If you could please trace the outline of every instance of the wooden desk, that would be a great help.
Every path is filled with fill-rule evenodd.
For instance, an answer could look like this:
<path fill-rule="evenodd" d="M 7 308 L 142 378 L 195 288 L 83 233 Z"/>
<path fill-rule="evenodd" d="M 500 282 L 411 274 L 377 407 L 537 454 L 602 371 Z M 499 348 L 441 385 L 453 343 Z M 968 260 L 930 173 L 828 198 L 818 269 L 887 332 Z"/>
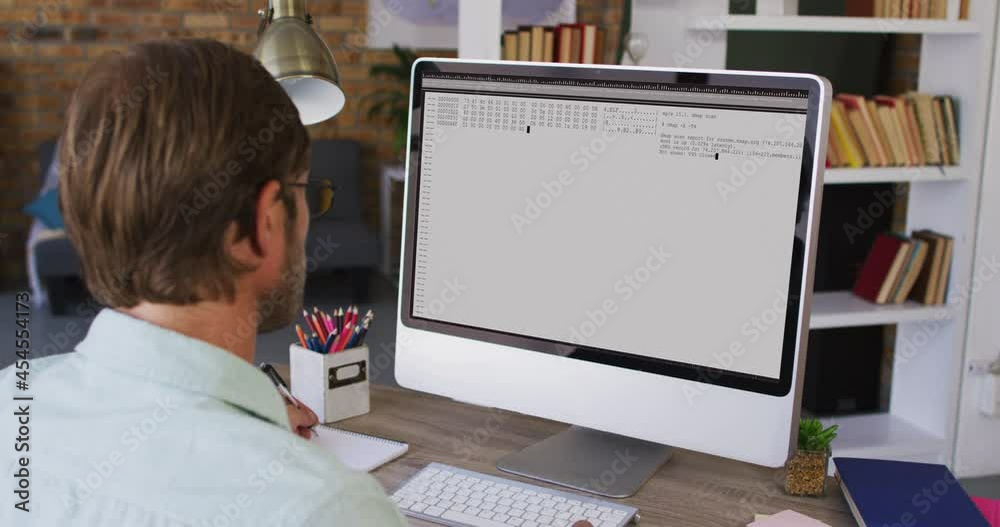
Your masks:
<path fill-rule="evenodd" d="M 336 423 L 338 427 L 409 442 L 410 450 L 405 456 L 375 471 L 374 475 L 390 494 L 406 479 L 428 463 L 438 462 L 511 479 L 543 484 L 500 472 L 494 465 L 503 456 L 565 429 L 563 424 L 504 411 L 479 407 L 417 392 L 381 386 L 372 386 L 372 413 Z M 779 471 L 678 449 L 671 460 L 634 496 L 623 501 L 640 509 L 642 517 L 640 526 L 715 527 L 743 527 L 752 521 L 754 513 L 774 513 L 791 508 L 835 527 L 856 525 L 837 486 L 831 478 L 824 498 L 796 498 L 785 495 L 776 478 Z M 435 524 L 410 519 L 412 525 L 430 526 Z"/>

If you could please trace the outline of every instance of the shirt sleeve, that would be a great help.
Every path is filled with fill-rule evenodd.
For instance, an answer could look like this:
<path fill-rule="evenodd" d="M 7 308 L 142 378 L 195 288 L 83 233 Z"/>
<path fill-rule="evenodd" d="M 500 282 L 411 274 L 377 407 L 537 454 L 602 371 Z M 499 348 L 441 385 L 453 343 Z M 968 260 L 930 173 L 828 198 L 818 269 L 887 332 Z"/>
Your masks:
<path fill-rule="evenodd" d="M 377 492 L 363 490 L 351 491 L 343 494 L 331 496 L 325 500 L 316 504 L 311 513 L 306 519 L 303 525 L 347 525 L 361 527 L 403 527 L 408 524 L 393 503 L 389 500 L 379 488 Z"/>

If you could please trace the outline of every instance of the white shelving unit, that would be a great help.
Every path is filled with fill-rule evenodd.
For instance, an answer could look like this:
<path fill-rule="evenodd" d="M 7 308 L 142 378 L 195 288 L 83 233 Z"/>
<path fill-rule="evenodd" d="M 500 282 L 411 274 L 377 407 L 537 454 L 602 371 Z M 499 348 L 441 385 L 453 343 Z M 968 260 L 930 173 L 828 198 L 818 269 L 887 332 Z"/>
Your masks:
<path fill-rule="evenodd" d="M 631 30 L 650 35 L 650 46 L 643 65 L 720 69 L 725 67 L 729 31 L 811 32 L 837 34 L 921 34 L 922 42 L 918 90 L 957 97 L 960 110 L 961 167 L 921 167 L 838 169 L 826 171 L 826 184 L 847 184 L 905 182 L 910 184 L 906 221 L 908 230 L 930 228 L 956 237 L 947 306 L 928 306 L 912 303 L 888 306 L 875 305 L 855 298 L 848 292 L 821 293 L 813 296 L 812 329 L 894 324 L 897 328 L 889 412 L 840 418 L 841 434 L 834 444 L 834 454 L 948 463 L 961 476 L 972 465 L 955 466 L 956 428 L 968 322 L 968 287 L 970 283 L 984 153 L 985 117 L 988 103 L 997 9 L 992 0 L 972 0 L 970 20 L 957 20 L 959 0 L 949 0 L 949 20 L 911 20 L 875 18 L 729 15 L 729 0 L 635 0 Z"/>
<path fill-rule="evenodd" d="M 866 168 L 845 168 L 827 169 L 825 173 L 825 184 L 834 184 L 899 183 L 926 182 L 949 182 L 960 181 L 965 178 L 964 173 L 960 167 L 951 167 L 924 166 L 922 167 Z"/>
<path fill-rule="evenodd" d="M 826 185 L 901 182 L 910 183 L 906 221 L 908 230 L 929 228 L 955 237 L 948 301 L 944 307 L 913 304 L 882 306 L 858 300 L 847 291 L 814 294 L 811 329 L 895 324 L 897 328 L 889 412 L 833 419 L 841 425 L 841 434 L 834 444 L 834 455 L 870 457 L 946 463 L 960 476 L 974 472 L 968 458 L 956 467 L 956 434 L 969 313 L 968 286 L 971 281 L 981 183 L 997 6 L 993 0 L 971 0 L 970 20 L 957 20 L 960 0 L 949 0 L 947 20 L 918 20 L 878 18 L 729 15 L 729 0 L 633 0 L 632 31 L 648 34 L 650 46 L 641 64 L 650 66 L 725 69 L 729 31 L 812 32 L 836 34 L 920 34 L 922 39 L 918 90 L 930 93 L 951 95 L 958 100 L 962 166 L 954 167 L 906 167 L 827 170 Z M 461 18 L 469 44 L 458 53 L 461 58 L 498 59 L 500 53 L 488 44 L 499 40 L 499 35 L 481 30 L 501 26 L 494 0 L 489 0 L 490 7 L 475 7 L 476 20 Z M 475 3 L 480 0 L 460 0 L 460 7 Z"/>
<path fill-rule="evenodd" d="M 808 32 L 866 33 L 886 34 L 891 33 L 937 34 L 974 34 L 980 31 L 978 24 L 968 21 L 845 17 L 805 16 L 776 16 L 730 15 L 724 18 L 714 17 L 697 17 L 692 20 L 689 29 L 700 30 L 716 27 L 721 20 L 728 31 L 763 31 Z"/>
<path fill-rule="evenodd" d="M 817 293 L 813 295 L 810 329 L 819 329 L 845 327 L 852 327 L 949 320 L 952 315 L 948 306 L 929 306 L 910 301 L 900 304 L 875 305 L 846 291 Z"/>

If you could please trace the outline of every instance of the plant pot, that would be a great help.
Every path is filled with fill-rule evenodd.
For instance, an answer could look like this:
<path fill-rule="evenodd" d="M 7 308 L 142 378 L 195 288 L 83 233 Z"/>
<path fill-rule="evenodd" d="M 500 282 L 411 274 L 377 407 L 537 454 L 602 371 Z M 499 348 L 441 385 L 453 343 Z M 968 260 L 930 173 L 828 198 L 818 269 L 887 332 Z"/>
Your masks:
<path fill-rule="evenodd" d="M 830 451 L 814 451 L 798 450 L 786 463 L 785 492 L 791 495 L 804 496 L 822 496 L 825 491 Z"/>

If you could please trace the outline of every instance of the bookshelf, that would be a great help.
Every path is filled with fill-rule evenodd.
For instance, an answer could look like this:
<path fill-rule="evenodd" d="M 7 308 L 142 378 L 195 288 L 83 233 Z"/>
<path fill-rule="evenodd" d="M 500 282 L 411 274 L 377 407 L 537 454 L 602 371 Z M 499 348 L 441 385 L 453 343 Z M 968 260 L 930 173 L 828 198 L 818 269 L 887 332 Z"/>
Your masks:
<path fill-rule="evenodd" d="M 947 305 L 927 306 L 910 302 L 900 305 L 874 305 L 855 298 L 847 291 L 818 293 L 813 296 L 811 328 L 817 329 L 880 325 L 896 325 L 896 344 L 888 412 L 827 419 L 841 424 L 841 434 L 833 445 L 835 455 L 888 458 L 947 463 L 960 475 L 968 472 L 966 466 L 954 466 L 958 407 L 965 361 L 965 340 L 968 324 L 968 302 L 961 285 L 970 283 L 981 180 L 986 109 L 989 101 L 990 72 L 997 7 L 991 0 L 972 0 L 970 20 L 957 20 L 958 0 L 950 0 L 948 20 L 927 20 L 835 17 L 730 15 L 728 0 L 635 1 L 632 30 L 668 36 L 651 41 L 645 64 L 671 67 L 726 68 L 728 31 L 811 32 L 821 34 L 920 34 L 922 39 L 918 91 L 952 95 L 959 101 L 962 166 L 835 169 L 826 172 L 826 185 L 905 182 L 910 185 L 906 222 L 907 230 L 927 228 L 954 235 L 956 243 Z"/>
<path fill-rule="evenodd" d="M 948 296 L 945 306 L 926 306 L 918 304 L 876 305 L 855 299 L 847 290 L 814 294 L 811 319 L 812 329 L 884 325 L 896 325 L 896 359 L 893 364 L 889 411 L 826 420 L 841 424 L 841 436 L 833 443 L 834 455 L 857 456 L 946 463 L 961 477 L 979 471 L 966 455 L 961 465 L 955 464 L 958 416 L 968 413 L 959 407 L 960 396 L 967 406 L 971 389 L 963 383 L 969 315 L 968 288 L 972 278 L 985 152 L 986 118 L 989 100 L 997 6 L 993 0 L 971 0 L 969 20 L 957 20 L 959 0 L 948 0 L 948 19 L 934 20 L 834 17 L 729 15 L 729 0 L 634 0 L 631 31 L 649 35 L 649 48 L 641 64 L 648 66 L 725 69 L 729 31 L 805 32 L 856 35 L 887 34 L 920 34 L 922 39 L 917 90 L 928 93 L 952 95 L 958 102 L 962 165 L 950 167 L 915 167 L 836 169 L 826 171 L 826 185 L 900 182 L 909 184 L 906 230 L 930 229 L 953 235 L 955 243 Z M 469 38 L 499 42 L 500 20 L 479 21 L 466 27 Z M 464 54 L 460 48 L 460 58 L 499 59 L 498 54 Z M 498 28 L 492 33 L 479 31 L 485 27 Z M 460 0 L 462 6 L 480 0 Z"/>

